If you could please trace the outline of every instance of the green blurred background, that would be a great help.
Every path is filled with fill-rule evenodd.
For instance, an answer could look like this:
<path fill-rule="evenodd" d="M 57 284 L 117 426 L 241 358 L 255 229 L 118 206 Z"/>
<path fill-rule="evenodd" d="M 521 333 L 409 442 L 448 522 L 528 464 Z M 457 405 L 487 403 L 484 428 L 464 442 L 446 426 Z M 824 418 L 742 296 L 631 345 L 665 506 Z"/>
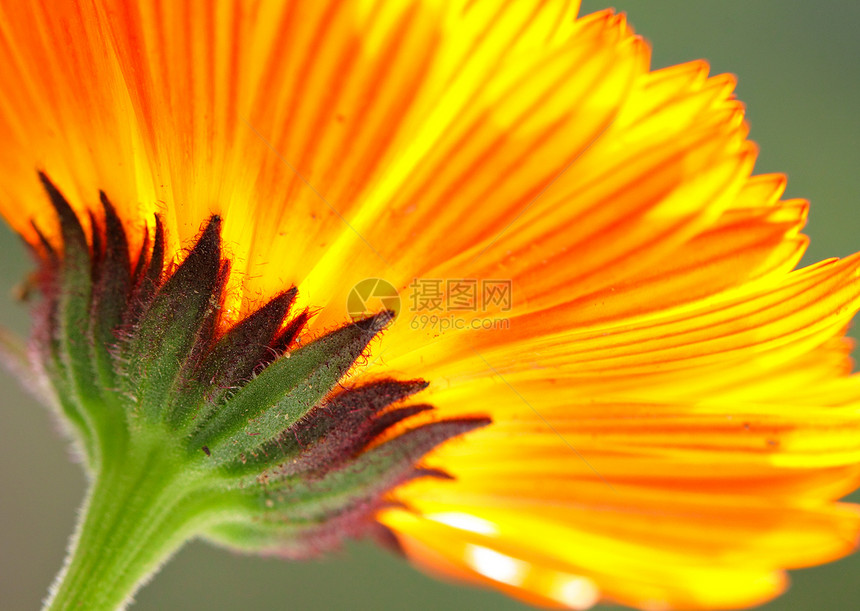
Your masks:
<path fill-rule="evenodd" d="M 849 0 L 814 2 L 778 0 L 633 0 L 615 3 L 615 7 L 628 13 L 631 23 L 654 45 L 653 66 L 659 67 L 698 58 L 709 59 L 715 72 L 733 72 L 739 76 L 739 97 L 747 103 L 752 138 L 762 146 L 758 172 L 782 171 L 789 175 L 788 196 L 808 197 L 813 203 L 807 232 L 813 240 L 806 262 L 860 250 L 860 185 L 856 179 L 860 165 L 860 64 L 860 2 Z M 356 544 L 325 561 L 297 564 L 239 556 L 195 542 L 186 548 L 139 594 L 135 610 L 180 609 L 216 611 L 237 609 L 516 610 L 524 607 L 498 594 L 441 583 L 417 573 L 405 563 L 369 545 Z M 85 484 L 80 468 L 69 460 L 69 453 L 47 413 L 21 392 L 10 376 L 0 372 L 0 610 L 35 609 L 61 563 Z M 792 590 L 783 598 L 762 608 L 772 611 L 860 609 L 860 555 L 828 566 L 794 573 Z M 24 334 L 28 325 L 26 310 L 11 299 L 11 289 L 30 268 L 22 245 L 4 226 L 0 226 L 0 322 Z M 585 1 L 583 14 L 611 6 L 607 2 Z"/>

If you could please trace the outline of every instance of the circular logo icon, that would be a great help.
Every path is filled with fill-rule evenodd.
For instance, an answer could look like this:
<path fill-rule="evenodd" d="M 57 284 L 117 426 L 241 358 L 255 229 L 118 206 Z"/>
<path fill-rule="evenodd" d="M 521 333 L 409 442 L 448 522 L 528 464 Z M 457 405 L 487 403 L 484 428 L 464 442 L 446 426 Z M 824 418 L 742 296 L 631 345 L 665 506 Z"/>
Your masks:
<path fill-rule="evenodd" d="M 396 288 L 386 280 L 378 278 L 368 278 L 356 283 L 347 296 L 347 312 L 353 320 L 363 319 L 386 310 L 393 311 L 395 318 L 399 314 L 401 306 L 401 300 Z"/>

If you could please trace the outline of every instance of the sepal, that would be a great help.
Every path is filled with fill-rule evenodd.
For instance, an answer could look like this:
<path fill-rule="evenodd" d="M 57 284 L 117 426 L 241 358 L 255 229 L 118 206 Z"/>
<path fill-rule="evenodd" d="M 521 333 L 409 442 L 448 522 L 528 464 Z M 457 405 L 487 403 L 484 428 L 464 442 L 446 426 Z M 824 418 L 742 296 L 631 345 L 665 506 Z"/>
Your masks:
<path fill-rule="evenodd" d="M 195 453 L 205 446 L 216 463 L 229 462 L 248 455 L 265 443 L 274 439 L 311 411 L 337 384 L 376 335 L 378 329 L 393 318 L 393 312 L 383 312 L 366 319 L 338 329 L 291 353 L 287 353 L 267 367 L 240 389 L 223 405 L 217 407 L 208 421 L 201 423 L 200 428 L 192 434 L 188 451 Z"/>
<path fill-rule="evenodd" d="M 237 324 L 215 343 L 211 350 L 204 356 L 189 382 L 189 388 L 182 398 L 182 404 L 173 406 L 171 424 L 177 427 L 188 427 L 193 419 L 198 425 L 205 421 L 224 403 L 226 398 L 252 378 L 280 353 L 272 344 L 279 339 L 278 335 L 298 291 L 293 288 L 281 294 Z"/>
<path fill-rule="evenodd" d="M 344 462 L 340 469 L 331 470 L 322 478 L 291 478 L 272 483 L 266 482 L 262 489 L 250 487 L 242 491 L 247 498 L 244 511 L 238 513 L 233 520 L 209 529 L 207 536 L 220 544 L 246 551 L 303 559 L 315 556 L 339 545 L 345 537 L 355 538 L 378 535 L 378 526 L 373 520 L 374 514 L 391 504 L 386 495 L 395 487 L 413 479 L 422 477 L 449 478 L 449 474 L 431 469 L 416 468 L 416 462 L 434 447 L 448 440 L 486 425 L 490 420 L 477 418 L 434 422 L 411 430 Z"/>
<path fill-rule="evenodd" d="M 221 259 L 220 218 L 214 215 L 208 222 L 196 244 L 179 267 L 157 290 L 150 303 L 145 307 L 129 339 L 119 345 L 118 352 L 124 365 L 121 377 L 126 395 L 135 399 L 133 409 L 136 415 L 152 422 L 160 422 L 165 419 L 167 408 L 190 376 L 214 340 L 223 290 L 228 271 L 228 263 Z"/>

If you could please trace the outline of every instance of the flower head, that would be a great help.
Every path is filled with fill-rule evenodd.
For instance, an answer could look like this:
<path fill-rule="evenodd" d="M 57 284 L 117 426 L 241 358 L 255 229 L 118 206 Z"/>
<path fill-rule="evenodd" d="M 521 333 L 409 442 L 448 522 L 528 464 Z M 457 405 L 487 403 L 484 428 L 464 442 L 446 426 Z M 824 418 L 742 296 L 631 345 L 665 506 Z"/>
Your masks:
<path fill-rule="evenodd" d="M 139 4 L 104 1 L 0 5 L 0 71 L 15 87 L 0 92 L 0 211 L 40 259 L 43 301 L 34 338 L 36 361 L 95 478 L 89 507 L 111 514 L 117 489 L 139 500 L 113 530 L 154 544 L 111 564 L 74 558 L 68 572 L 91 570 L 119 588 L 135 557 L 150 572 L 187 538 L 200 535 L 233 547 L 303 557 L 352 535 L 375 534 L 428 570 L 502 590 L 534 604 L 584 608 L 603 598 L 636 607 L 719 608 L 753 605 L 784 589 L 784 570 L 829 561 L 855 549 L 860 512 L 836 500 L 858 486 L 860 382 L 851 374 L 845 328 L 860 305 L 857 255 L 793 271 L 804 251 L 806 202 L 782 199 L 782 176 L 752 176 L 755 156 L 731 76 L 710 77 L 702 61 L 650 72 L 648 46 L 612 11 L 576 19 L 576 2 L 454 0 Z M 103 545 L 107 533 L 83 524 L 83 541 Z M 375 316 L 350 320 L 355 295 Z M 73 591 L 66 579 L 55 601 Z"/>

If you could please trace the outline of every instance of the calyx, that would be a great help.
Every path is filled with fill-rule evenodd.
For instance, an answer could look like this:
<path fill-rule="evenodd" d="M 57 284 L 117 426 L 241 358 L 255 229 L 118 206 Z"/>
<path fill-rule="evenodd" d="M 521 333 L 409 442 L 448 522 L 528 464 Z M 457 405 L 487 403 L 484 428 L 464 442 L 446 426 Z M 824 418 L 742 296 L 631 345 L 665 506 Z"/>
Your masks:
<path fill-rule="evenodd" d="M 37 306 L 34 340 L 38 362 L 59 409 L 69 423 L 92 477 L 124 470 L 147 473 L 146 469 L 128 462 L 148 456 L 176 490 L 183 490 L 208 513 L 201 534 L 233 547 L 303 557 L 336 545 L 345 537 L 374 533 L 373 515 L 394 487 L 414 477 L 448 477 L 442 472 L 418 467 L 419 460 L 437 445 L 488 423 L 484 418 L 449 419 L 409 426 L 410 418 L 433 407 L 409 401 L 428 385 L 425 381 L 384 379 L 347 389 L 338 385 L 376 335 L 391 322 L 392 313 L 384 311 L 359 322 L 347 324 L 307 343 L 298 344 L 309 312 L 290 313 L 298 290 L 290 287 L 225 332 L 221 330 L 222 305 L 231 263 L 223 255 L 220 217 L 211 216 L 183 261 L 172 270 L 162 223 L 157 216 L 139 252 L 131 252 L 124 226 L 107 196 L 101 193 L 102 215 L 90 214 L 90 237 L 70 205 L 46 176 L 40 175 L 59 220 L 62 248 L 45 238 L 34 248 L 39 262 L 38 285 L 45 299 Z M 213 498 L 207 511 L 200 499 Z"/>

